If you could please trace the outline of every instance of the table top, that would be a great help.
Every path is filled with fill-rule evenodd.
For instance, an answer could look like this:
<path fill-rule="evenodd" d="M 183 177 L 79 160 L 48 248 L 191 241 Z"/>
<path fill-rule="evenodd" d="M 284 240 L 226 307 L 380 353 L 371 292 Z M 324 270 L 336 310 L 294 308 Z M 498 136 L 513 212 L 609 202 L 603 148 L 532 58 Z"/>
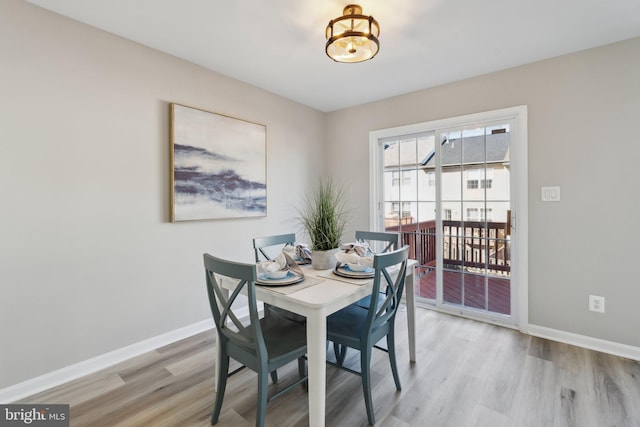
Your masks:
<path fill-rule="evenodd" d="M 270 287 L 256 285 L 256 298 L 272 305 L 278 306 L 302 315 L 308 315 L 311 311 L 318 310 L 329 314 L 370 294 L 374 279 L 360 279 L 356 280 L 337 277 L 330 272 L 333 270 L 315 270 L 309 265 L 301 266 L 306 277 L 312 277 L 322 281 L 311 286 L 303 287 L 298 291 L 285 294 L 278 292 Z M 407 271 L 412 274 L 413 267 L 418 261 L 410 260 Z"/>
<path fill-rule="evenodd" d="M 355 280 L 338 277 L 332 274 L 330 270 L 315 270 L 309 265 L 300 266 L 306 277 L 315 278 L 315 283 L 310 286 L 303 286 L 305 282 L 288 286 L 299 286 L 301 290 L 283 293 L 272 287 L 256 285 L 256 298 L 261 301 L 306 316 L 313 314 L 327 315 L 340 309 L 369 295 L 373 284 L 373 279 L 361 279 Z M 414 260 L 409 260 L 407 274 L 412 275 L 413 267 L 418 262 Z M 227 287 L 224 280 L 222 286 L 230 290 L 232 286 L 231 281 L 227 281 Z"/>
<path fill-rule="evenodd" d="M 312 311 L 318 310 L 330 313 L 362 298 L 371 293 L 373 279 L 364 280 L 362 284 L 354 284 L 328 277 L 322 277 L 321 273 L 330 273 L 332 270 L 316 270 L 308 266 L 302 266 L 305 277 L 317 278 L 319 282 L 311 286 L 303 287 L 298 291 L 284 294 L 270 287 L 256 285 L 256 298 L 267 303 L 284 308 L 302 315 L 307 315 Z"/>

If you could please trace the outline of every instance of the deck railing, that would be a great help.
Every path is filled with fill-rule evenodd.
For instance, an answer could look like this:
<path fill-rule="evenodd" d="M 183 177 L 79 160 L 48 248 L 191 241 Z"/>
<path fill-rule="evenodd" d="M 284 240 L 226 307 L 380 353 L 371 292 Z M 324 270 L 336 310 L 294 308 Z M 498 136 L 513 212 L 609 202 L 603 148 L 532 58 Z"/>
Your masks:
<path fill-rule="evenodd" d="M 506 274 L 510 273 L 510 241 L 506 222 L 462 221 L 444 220 L 443 225 L 443 262 L 447 267 L 462 266 L 485 270 L 489 273 Z M 415 223 L 387 226 L 386 231 L 399 232 L 401 237 L 401 244 L 410 246 L 410 257 L 418 260 L 420 266 L 434 266 L 436 258 L 436 224 L 434 220 Z"/>

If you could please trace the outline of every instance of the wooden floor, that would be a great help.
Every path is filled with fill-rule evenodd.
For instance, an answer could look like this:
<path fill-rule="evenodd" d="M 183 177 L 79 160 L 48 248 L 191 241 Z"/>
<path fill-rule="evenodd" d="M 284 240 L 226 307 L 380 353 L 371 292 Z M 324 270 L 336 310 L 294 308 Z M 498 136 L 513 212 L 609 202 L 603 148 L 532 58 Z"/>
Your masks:
<path fill-rule="evenodd" d="M 640 426 L 640 363 L 588 350 L 524 335 L 512 330 L 418 308 L 418 363 L 408 363 L 405 312 L 398 312 L 398 354 L 402 391 L 396 392 L 390 372 L 386 352 L 375 351 L 373 362 L 373 396 L 378 426 L 487 427 L 568 426 L 585 427 L 618 426 Z M 40 394 L 24 399 L 23 403 L 69 403 L 71 407 L 71 426 L 208 426 L 214 398 L 212 374 L 214 337 L 212 332 L 206 332 Z M 327 379 L 327 426 L 364 426 L 367 422 L 359 377 L 328 366 Z M 246 369 L 229 380 L 219 427 L 241 427 L 255 425 L 256 376 Z M 307 396 L 299 387 L 269 404 L 267 410 L 267 426 L 308 426 Z M 294 363 L 279 372 L 282 385 L 295 377 L 298 366 Z M 358 356 L 352 350 L 346 362 L 358 367 Z"/>

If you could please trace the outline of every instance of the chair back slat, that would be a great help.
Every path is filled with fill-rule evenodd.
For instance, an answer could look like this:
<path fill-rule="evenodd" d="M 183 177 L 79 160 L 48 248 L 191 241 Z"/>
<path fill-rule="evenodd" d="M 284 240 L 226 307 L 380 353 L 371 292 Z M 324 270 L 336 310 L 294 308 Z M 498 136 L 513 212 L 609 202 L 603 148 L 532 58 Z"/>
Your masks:
<path fill-rule="evenodd" d="M 394 321 L 397 310 L 399 306 L 404 288 L 408 256 L 409 246 L 405 246 L 395 251 L 382 254 L 376 254 L 374 257 L 374 264 L 375 274 L 366 328 L 369 335 L 373 332 L 389 323 Z"/>
<path fill-rule="evenodd" d="M 266 357 L 266 347 L 260 326 L 255 294 L 256 266 L 252 264 L 245 264 L 228 261 L 205 254 L 204 259 L 207 287 L 210 305 L 217 331 L 221 339 L 225 339 L 234 344 L 250 350 L 259 357 Z M 246 289 L 250 321 L 247 325 L 243 324 L 234 310 L 237 297 Z M 222 290 L 222 279 L 231 283 L 236 282 L 227 298 L 226 292 Z"/>
<path fill-rule="evenodd" d="M 246 280 L 242 283 L 238 282 L 233 293 L 228 297 L 226 298 L 222 292 L 221 285 L 213 272 L 207 270 L 207 274 L 211 281 L 216 284 L 212 287 L 219 306 L 222 310 L 220 313 L 220 322 L 222 325 L 226 325 L 229 318 L 237 329 L 244 329 L 244 325 L 242 323 L 233 312 L 231 308 L 237 296 L 246 284 Z M 221 277 L 220 280 L 224 280 Z"/>
<path fill-rule="evenodd" d="M 373 250 L 374 246 L 377 250 L 383 243 L 385 245 L 383 249 L 375 251 L 377 253 L 384 253 L 393 251 L 399 248 L 399 233 L 363 231 L 356 231 L 355 236 L 357 242 L 366 241 Z"/>
<path fill-rule="evenodd" d="M 274 246 L 280 246 L 280 251 L 286 244 L 295 245 L 295 234 L 291 233 L 287 234 L 257 238 L 253 238 L 253 244 L 255 255 L 255 262 L 271 260 L 273 257 L 264 249 Z"/>

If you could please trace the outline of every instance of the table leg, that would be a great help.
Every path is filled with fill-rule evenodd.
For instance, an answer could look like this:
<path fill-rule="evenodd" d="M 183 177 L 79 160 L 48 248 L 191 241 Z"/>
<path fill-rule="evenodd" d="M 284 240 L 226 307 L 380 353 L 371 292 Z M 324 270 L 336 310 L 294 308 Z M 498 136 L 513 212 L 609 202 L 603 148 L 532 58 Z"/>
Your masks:
<path fill-rule="evenodd" d="M 325 424 L 325 407 L 326 385 L 326 317 L 317 312 L 307 317 L 307 341 L 308 375 L 309 427 L 323 427 Z"/>
<path fill-rule="evenodd" d="M 410 362 L 416 362 L 416 348 L 415 344 L 416 340 L 415 319 L 415 300 L 414 275 L 415 269 L 407 274 L 405 282 L 406 292 L 407 316 L 407 323 L 409 350 Z M 410 268 L 414 267 L 407 267 Z"/>

